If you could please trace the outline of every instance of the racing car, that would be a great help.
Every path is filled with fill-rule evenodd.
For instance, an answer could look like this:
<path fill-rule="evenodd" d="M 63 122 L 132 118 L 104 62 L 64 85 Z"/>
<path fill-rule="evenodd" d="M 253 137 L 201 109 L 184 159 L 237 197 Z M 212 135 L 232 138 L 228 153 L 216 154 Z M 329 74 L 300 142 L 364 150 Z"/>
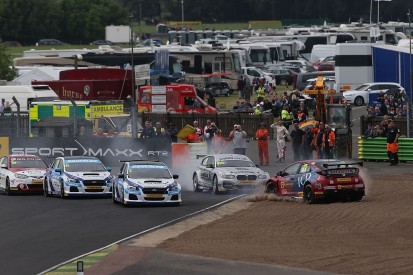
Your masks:
<path fill-rule="evenodd" d="M 46 163 L 39 157 L 34 155 L 7 155 L 0 158 L 0 190 L 4 191 L 8 195 L 14 193 L 43 192 L 43 188 L 42 184 L 47 167 Z"/>
<path fill-rule="evenodd" d="M 197 169 L 193 174 L 193 192 L 200 192 L 206 189 L 212 190 L 216 195 L 222 192 L 237 190 L 253 190 L 260 185 L 266 183 L 270 177 L 268 173 L 263 171 L 246 156 L 238 154 L 216 154 L 212 155 L 197 155 L 197 158 L 204 157 Z"/>
<path fill-rule="evenodd" d="M 304 199 L 307 203 L 312 204 L 317 202 L 323 198 L 339 197 L 349 199 L 352 201 L 360 201 L 365 194 L 365 185 L 363 180 L 359 173 L 359 169 L 353 165 L 363 166 L 363 162 L 352 163 L 348 163 L 338 160 L 308 160 L 295 162 L 288 166 L 266 182 L 266 191 L 275 193 L 280 196 L 300 197 Z"/>
<path fill-rule="evenodd" d="M 180 176 L 176 175 L 172 175 L 167 165 L 161 162 L 142 160 L 135 160 L 131 161 L 124 161 L 119 174 L 115 181 L 112 196 L 113 203 L 120 203 L 125 206 L 135 204 L 165 204 L 177 206 L 181 204 L 181 185 L 175 181 Z"/>
<path fill-rule="evenodd" d="M 54 195 L 58 195 L 62 198 L 73 196 L 105 196 L 110 197 L 112 193 L 113 177 L 110 173 L 111 168 L 106 168 L 100 160 L 95 157 L 77 156 L 72 156 L 68 157 L 56 157 L 46 173 L 43 186 L 44 194 L 47 197 Z"/>

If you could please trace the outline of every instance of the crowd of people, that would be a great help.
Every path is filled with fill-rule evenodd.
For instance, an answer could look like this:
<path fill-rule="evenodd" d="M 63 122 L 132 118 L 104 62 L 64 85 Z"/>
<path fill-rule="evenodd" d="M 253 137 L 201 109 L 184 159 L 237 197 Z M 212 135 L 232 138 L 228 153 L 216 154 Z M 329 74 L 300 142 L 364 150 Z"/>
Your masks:
<path fill-rule="evenodd" d="M 12 113 L 11 105 L 10 105 L 9 101 L 7 101 L 3 98 L 2 97 L 0 104 L 0 114 L 3 115 L 7 115 Z"/>

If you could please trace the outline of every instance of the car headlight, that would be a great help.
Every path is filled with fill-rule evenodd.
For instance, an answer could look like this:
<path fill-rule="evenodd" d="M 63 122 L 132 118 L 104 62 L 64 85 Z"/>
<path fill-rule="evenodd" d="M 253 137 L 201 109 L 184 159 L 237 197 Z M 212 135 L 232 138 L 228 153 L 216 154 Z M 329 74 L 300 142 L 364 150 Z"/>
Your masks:
<path fill-rule="evenodd" d="M 68 179 L 68 182 L 73 183 L 80 183 L 80 180 L 76 179 Z"/>
<path fill-rule="evenodd" d="M 171 185 L 169 189 L 171 191 L 177 191 L 181 189 L 179 187 L 178 184 L 174 183 L 176 184 Z"/>
<path fill-rule="evenodd" d="M 267 177 L 267 175 L 263 174 L 258 175 L 258 178 L 261 179 L 266 179 Z"/>
<path fill-rule="evenodd" d="M 134 191 L 137 190 L 137 187 L 129 185 L 128 186 L 128 190 Z"/>
<path fill-rule="evenodd" d="M 227 179 L 234 179 L 235 177 L 235 175 L 227 175 L 223 174 L 222 176 L 221 174 L 222 178 Z"/>
<path fill-rule="evenodd" d="M 27 175 L 21 174 L 17 174 L 16 172 L 15 176 L 16 178 L 21 179 L 26 179 L 29 177 Z"/>

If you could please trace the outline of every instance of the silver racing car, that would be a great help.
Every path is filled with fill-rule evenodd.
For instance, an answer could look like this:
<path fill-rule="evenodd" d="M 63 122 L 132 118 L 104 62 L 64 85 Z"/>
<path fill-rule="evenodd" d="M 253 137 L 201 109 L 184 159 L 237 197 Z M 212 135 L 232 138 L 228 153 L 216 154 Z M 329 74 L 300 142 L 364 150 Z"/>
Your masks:
<path fill-rule="evenodd" d="M 252 190 L 264 183 L 270 178 L 268 173 L 263 171 L 252 162 L 247 156 L 236 154 L 217 154 L 204 156 L 198 154 L 197 158 L 203 157 L 202 161 L 193 175 L 193 192 L 199 192 L 205 189 L 212 189 L 215 194 L 228 191 L 237 190 Z"/>

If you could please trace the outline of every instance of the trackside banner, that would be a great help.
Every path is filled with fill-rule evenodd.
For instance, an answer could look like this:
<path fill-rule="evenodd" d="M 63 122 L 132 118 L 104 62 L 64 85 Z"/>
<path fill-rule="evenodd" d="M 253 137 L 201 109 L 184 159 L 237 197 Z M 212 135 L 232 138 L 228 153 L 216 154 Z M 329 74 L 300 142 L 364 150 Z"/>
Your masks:
<path fill-rule="evenodd" d="M 79 138 L 18 138 L 9 140 L 8 148 L 10 154 L 31 154 L 41 156 L 48 164 L 52 161 L 46 159 L 62 156 L 93 156 L 99 158 L 106 166 L 121 167 L 120 160 L 158 160 L 170 164 L 171 162 L 171 144 L 170 139 L 159 138 L 147 139 L 134 139 L 126 137 L 107 138 L 89 137 L 83 137 Z"/>

